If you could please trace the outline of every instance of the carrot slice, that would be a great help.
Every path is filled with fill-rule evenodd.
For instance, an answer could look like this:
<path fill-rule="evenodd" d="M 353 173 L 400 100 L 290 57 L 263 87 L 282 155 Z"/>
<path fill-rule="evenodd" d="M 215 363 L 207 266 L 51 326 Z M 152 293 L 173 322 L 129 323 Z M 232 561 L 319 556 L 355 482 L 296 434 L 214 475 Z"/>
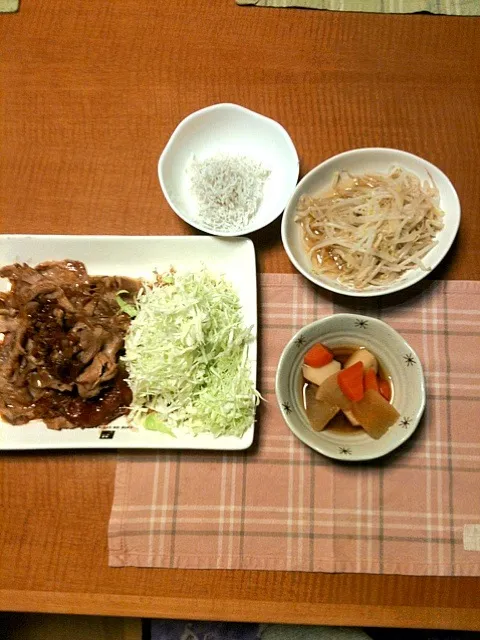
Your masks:
<path fill-rule="evenodd" d="M 340 371 L 337 378 L 338 384 L 344 395 L 352 401 L 357 402 L 362 399 L 364 394 L 363 375 L 364 366 L 362 362 L 359 361 L 347 368 Z"/>
<path fill-rule="evenodd" d="M 310 348 L 307 352 L 304 357 L 304 363 L 312 367 L 321 367 L 325 365 L 330 363 L 333 359 L 333 354 L 325 347 L 321 344 L 317 343 Z"/>
<path fill-rule="evenodd" d="M 388 401 L 392 400 L 391 399 L 391 390 L 390 383 L 386 380 L 382 378 L 380 378 L 378 382 L 378 390 L 383 397 Z"/>
<path fill-rule="evenodd" d="M 365 391 L 369 389 L 372 389 L 378 392 L 379 390 L 377 377 L 373 368 L 370 368 L 365 371 L 364 378 L 364 387 Z"/>

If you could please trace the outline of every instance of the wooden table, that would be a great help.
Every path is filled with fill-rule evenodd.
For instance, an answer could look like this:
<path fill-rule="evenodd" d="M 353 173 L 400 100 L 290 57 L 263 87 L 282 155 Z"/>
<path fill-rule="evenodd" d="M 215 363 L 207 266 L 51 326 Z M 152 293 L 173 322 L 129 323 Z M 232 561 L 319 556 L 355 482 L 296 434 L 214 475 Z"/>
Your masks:
<path fill-rule="evenodd" d="M 154 0 L 98 0 L 94 2 L 22 0 L 20 13 L 0 16 L 1 76 L 1 231 L 12 233 L 143 234 L 192 234 L 192 230 L 169 210 L 157 180 L 157 159 L 174 127 L 186 114 L 214 102 L 234 101 L 279 120 L 290 132 L 300 156 L 302 174 L 334 153 L 360 146 L 391 146 L 417 153 L 441 167 L 456 185 L 463 207 L 462 227 L 454 250 L 435 276 L 456 279 L 480 279 L 480 250 L 480 19 L 425 15 L 381 15 L 237 7 L 232 0 L 189 0 L 182 3 Z M 272 572 L 163 570 L 107 567 L 107 527 L 114 483 L 115 457 L 114 453 L 21 453 L 0 456 L 0 608 L 5 610 L 333 624 L 403 626 L 480 629 L 480 592 L 478 579 Z M 292 272 L 275 225 L 253 235 L 261 271 Z"/>

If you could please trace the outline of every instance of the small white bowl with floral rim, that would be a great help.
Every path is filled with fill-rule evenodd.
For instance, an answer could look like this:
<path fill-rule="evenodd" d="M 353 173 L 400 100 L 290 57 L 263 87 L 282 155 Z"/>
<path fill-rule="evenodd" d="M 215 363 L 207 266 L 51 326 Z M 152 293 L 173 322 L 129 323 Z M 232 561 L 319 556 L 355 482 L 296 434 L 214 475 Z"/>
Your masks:
<path fill-rule="evenodd" d="M 280 359 L 276 376 L 276 396 L 283 418 L 295 436 L 316 451 L 330 458 L 347 461 L 363 461 L 378 458 L 391 452 L 408 440 L 417 427 L 424 411 L 426 398 L 423 370 L 419 357 L 414 350 L 397 331 L 379 319 L 356 314 L 336 314 L 316 321 L 302 328 L 286 345 Z M 320 342 L 330 348 L 348 345 L 366 348 L 376 356 L 381 367 L 391 378 L 393 393 L 391 401 L 401 416 L 379 440 L 372 439 L 362 428 L 352 433 L 343 433 L 328 429 L 318 432 L 311 427 L 304 407 L 302 391 L 303 382 L 302 367 L 304 356 L 313 344 Z"/>

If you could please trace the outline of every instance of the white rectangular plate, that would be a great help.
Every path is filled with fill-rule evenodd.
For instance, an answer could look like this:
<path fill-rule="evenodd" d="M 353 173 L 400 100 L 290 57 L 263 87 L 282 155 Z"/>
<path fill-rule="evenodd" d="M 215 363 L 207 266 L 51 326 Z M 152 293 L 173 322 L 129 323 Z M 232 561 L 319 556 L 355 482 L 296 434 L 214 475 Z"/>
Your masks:
<path fill-rule="evenodd" d="M 2 266 L 16 262 L 25 262 L 33 266 L 43 261 L 68 259 L 84 261 L 89 273 L 95 275 L 118 275 L 151 278 L 154 268 L 161 272 L 173 266 L 180 272 L 199 269 L 204 266 L 214 273 L 225 276 L 238 293 L 242 305 L 246 326 L 252 326 L 255 339 L 250 346 L 249 353 L 252 380 L 256 383 L 257 336 L 257 301 L 255 256 L 253 243 L 247 238 L 220 238 L 205 236 L 60 236 L 33 235 L 1 235 L 0 240 L 0 262 Z M 196 436 L 181 434 L 177 438 L 141 428 L 136 430 L 129 427 L 123 416 L 104 428 L 49 430 L 42 421 L 36 420 L 25 425 L 13 426 L 0 419 L 0 450 L 42 449 L 133 448 L 242 450 L 253 444 L 254 423 L 241 438 L 231 436 L 215 437 L 207 433 Z M 5 291 L 9 282 L 0 279 L 0 288 Z"/>

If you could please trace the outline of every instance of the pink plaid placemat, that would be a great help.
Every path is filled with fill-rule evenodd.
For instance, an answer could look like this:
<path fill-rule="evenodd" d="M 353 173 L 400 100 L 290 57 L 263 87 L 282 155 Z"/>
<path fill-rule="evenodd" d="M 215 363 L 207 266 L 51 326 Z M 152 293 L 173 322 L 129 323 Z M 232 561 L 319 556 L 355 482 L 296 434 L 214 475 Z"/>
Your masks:
<path fill-rule="evenodd" d="M 426 282 L 396 296 L 394 302 L 383 299 L 373 302 L 338 298 L 313 287 L 300 275 L 267 274 L 260 276 L 259 343 L 259 387 L 266 400 L 258 410 L 255 443 L 249 451 L 237 453 L 201 452 L 136 452 L 118 455 L 114 502 L 109 527 L 110 566 L 255 569 L 433 575 L 480 575 L 480 282 Z M 361 312 L 384 319 L 405 337 L 421 357 L 427 381 L 427 409 L 418 430 L 404 446 L 382 460 L 368 464 L 336 463 L 312 451 L 292 435 L 282 418 L 273 393 L 276 365 L 284 345 L 302 325 L 336 311 Z"/>

